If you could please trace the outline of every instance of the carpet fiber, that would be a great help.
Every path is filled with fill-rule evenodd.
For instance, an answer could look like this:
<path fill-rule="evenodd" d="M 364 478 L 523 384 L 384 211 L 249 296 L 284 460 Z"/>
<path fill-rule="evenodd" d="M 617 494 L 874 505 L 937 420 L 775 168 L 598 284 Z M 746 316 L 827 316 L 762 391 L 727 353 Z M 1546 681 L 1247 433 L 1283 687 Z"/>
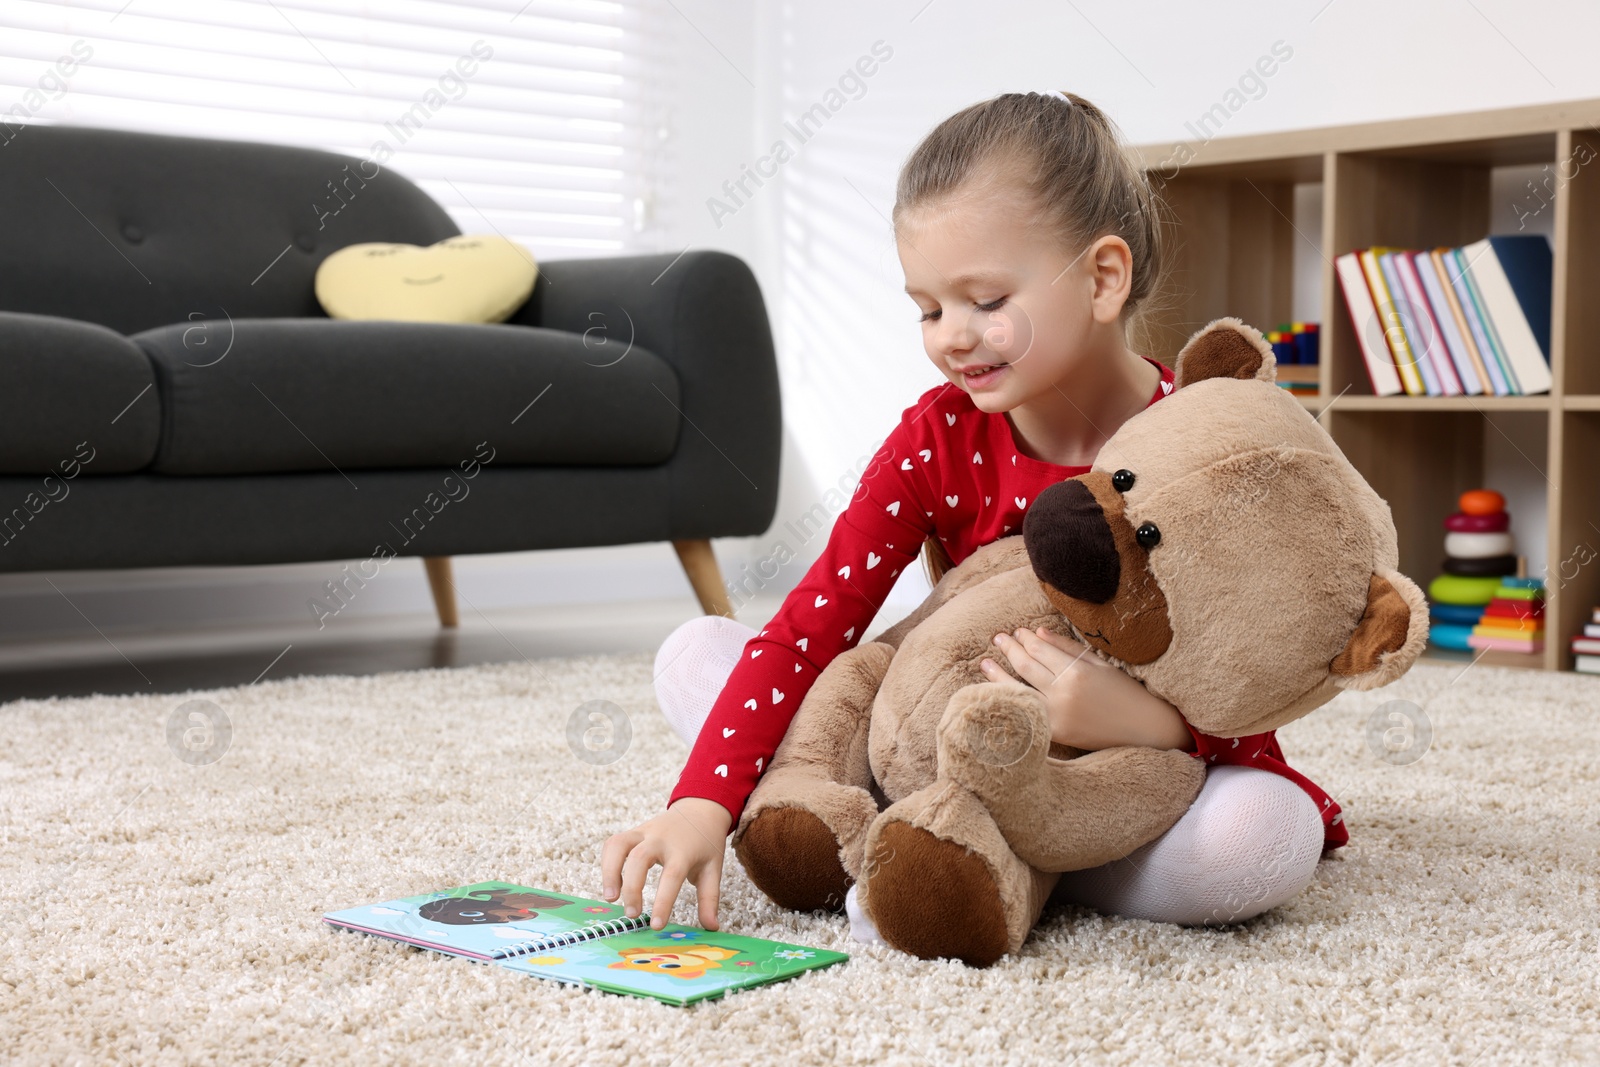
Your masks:
<path fill-rule="evenodd" d="M 1382 693 L 1352 694 L 1279 732 L 1288 757 L 1343 804 L 1353 841 L 1321 862 L 1315 882 L 1290 904 L 1233 929 L 1185 929 L 1054 907 L 1021 954 L 983 972 L 850 943 L 844 917 L 785 913 L 764 901 L 729 855 L 723 913 L 726 928 L 852 952 L 850 963 L 687 1010 L 577 989 L 324 927 L 321 912 L 488 878 L 597 896 L 599 844 L 606 835 L 658 810 L 685 752 L 654 709 L 646 654 L 355 677 L 301 678 L 204 693 L 18 702 L 1 707 L 0 1042 L 7 1062 L 452 1063 L 1057 1063 L 1475 1063 L 1600 1061 L 1600 890 L 1600 679 L 1427 663 Z M 629 713 L 627 755 L 605 766 L 578 757 L 567 736 L 574 708 L 607 699 Z M 1405 739 L 1405 723 L 1380 717 L 1392 740 L 1368 739 L 1374 712 L 1396 699 L 1419 706 L 1433 737 L 1420 760 L 1378 758 Z M 225 753 L 210 765 L 184 762 L 222 750 L 222 733 L 173 710 L 193 698 L 214 701 L 232 722 Z M 687 895 L 674 918 L 693 919 Z"/>

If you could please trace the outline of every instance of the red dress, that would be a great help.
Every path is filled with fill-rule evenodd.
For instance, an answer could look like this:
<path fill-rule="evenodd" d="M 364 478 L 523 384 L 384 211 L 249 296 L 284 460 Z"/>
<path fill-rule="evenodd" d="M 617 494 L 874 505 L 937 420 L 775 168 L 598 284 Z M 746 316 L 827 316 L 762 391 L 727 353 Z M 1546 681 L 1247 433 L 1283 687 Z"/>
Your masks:
<path fill-rule="evenodd" d="M 980 412 L 965 391 L 947 382 L 924 393 L 903 415 L 862 476 L 850 502 L 835 522 L 826 547 L 760 634 L 749 641 L 712 708 L 668 803 L 688 795 L 718 801 L 737 820 L 805 695 L 823 668 L 839 653 L 858 644 L 902 571 L 914 562 L 926 537 L 936 535 L 957 565 L 979 547 L 1020 529 L 1028 503 L 1047 487 L 1091 468 L 1051 464 L 1020 453 L 1005 415 Z M 1337 804 L 1313 783 L 1287 766 L 1273 732 L 1239 739 L 1208 737 L 1189 728 L 1196 741 L 1195 757 L 1212 764 L 1243 763 L 1287 776 L 1307 792 L 1323 812 L 1326 849 L 1343 845 L 1348 839 Z M 1149 402 L 1156 403 L 1174 388 L 1171 370 L 1157 363 L 1162 377 Z"/>

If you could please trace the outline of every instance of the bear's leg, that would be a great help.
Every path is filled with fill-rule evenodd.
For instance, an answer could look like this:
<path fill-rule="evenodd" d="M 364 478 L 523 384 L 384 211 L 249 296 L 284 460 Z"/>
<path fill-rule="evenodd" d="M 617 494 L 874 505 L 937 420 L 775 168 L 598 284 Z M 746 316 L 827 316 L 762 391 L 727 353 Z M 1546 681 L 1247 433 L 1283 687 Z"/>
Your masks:
<path fill-rule="evenodd" d="M 979 683 L 954 694 L 939 725 L 938 773 L 974 792 L 992 816 L 1019 857 L 1037 867 L 1058 872 L 1097 866 L 1126 855 L 1162 834 L 1182 817 L 1199 792 L 1205 776 L 1205 767 L 1186 752 L 1131 745 L 1104 749 L 1066 760 L 1049 758 L 1050 738 L 1043 697 L 1038 691 L 1017 681 Z"/>
<path fill-rule="evenodd" d="M 1015 855 L 978 797 L 951 781 L 938 781 L 887 808 L 873 823 L 867 836 L 863 878 L 857 889 L 861 904 L 882 938 L 894 947 L 924 959 L 953 958 L 981 968 L 1018 949 L 1032 930 L 1059 875 L 1037 871 Z"/>
<path fill-rule="evenodd" d="M 870 788 L 867 739 L 873 701 L 894 652 L 888 645 L 871 641 L 838 655 L 811 687 L 745 809 L 733 839 L 736 854 L 754 884 L 776 904 L 796 910 L 843 910 L 867 829 L 880 810 Z"/>

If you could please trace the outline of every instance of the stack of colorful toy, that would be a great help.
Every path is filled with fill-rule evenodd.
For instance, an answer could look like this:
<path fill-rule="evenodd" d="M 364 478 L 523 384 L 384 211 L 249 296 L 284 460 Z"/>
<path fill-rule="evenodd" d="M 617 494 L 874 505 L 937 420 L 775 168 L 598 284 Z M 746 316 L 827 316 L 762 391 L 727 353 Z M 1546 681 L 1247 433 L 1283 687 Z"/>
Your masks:
<path fill-rule="evenodd" d="M 1265 337 L 1272 346 L 1277 367 L 1276 382 L 1294 395 L 1317 396 L 1319 371 L 1319 328 L 1316 322 L 1279 323 L 1277 329 L 1268 333 Z"/>
<path fill-rule="evenodd" d="M 1532 654 L 1542 652 L 1544 645 L 1544 588 L 1541 579 L 1506 577 L 1501 580 L 1478 625 L 1473 628 L 1467 644 L 1472 648 Z"/>
<path fill-rule="evenodd" d="M 1430 642 L 1442 648 L 1465 650 L 1475 647 L 1469 641 L 1487 606 L 1494 599 L 1502 577 L 1516 573 L 1518 565 L 1503 496 L 1494 490 L 1474 489 L 1460 495 L 1457 512 L 1446 518 L 1444 573 L 1430 582 Z"/>

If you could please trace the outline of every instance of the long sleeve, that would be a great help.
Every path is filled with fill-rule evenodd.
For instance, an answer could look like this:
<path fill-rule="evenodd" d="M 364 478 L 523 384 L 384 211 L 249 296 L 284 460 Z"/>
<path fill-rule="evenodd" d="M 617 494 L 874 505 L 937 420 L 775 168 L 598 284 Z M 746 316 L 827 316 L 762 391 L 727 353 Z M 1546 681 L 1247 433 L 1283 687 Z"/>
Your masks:
<path fill-rule="evenodd" d="M 768 765 L 807 691 L 834 656 L 858 643 L 903 570 L 914 560 L 933 525 L 928 457 L 933 447 L 927 421 L 920 418 L 925 402 L 911 406 L 877 452 L 834 525 L 825 548 L 765 628 L 745 645 L 738 662 L 712 708 L 668 803 L 689 795 L 714 800 L 727 808 L 736 823 L 764 768 Z"/>

